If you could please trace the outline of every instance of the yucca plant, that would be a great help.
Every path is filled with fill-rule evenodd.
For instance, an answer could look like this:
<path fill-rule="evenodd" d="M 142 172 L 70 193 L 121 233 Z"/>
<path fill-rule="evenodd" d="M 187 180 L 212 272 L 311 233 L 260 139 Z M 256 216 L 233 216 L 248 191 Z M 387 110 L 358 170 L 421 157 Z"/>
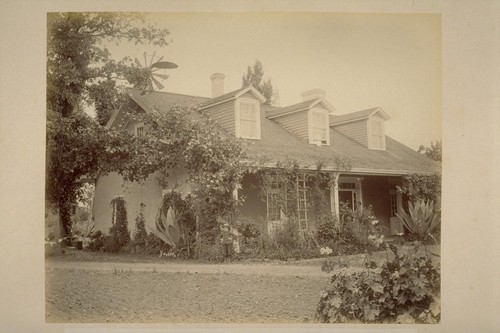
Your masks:
<path fill-rule="evenodd" d="M 405 226 L 417 239 L 422 241 L 429 237 L 435 240 L 431 233 L 440 223 L 440 202 L 438 199 L 436 202 L 420 199 L 416 201 L 408 203 L 408 212 L 401 208 L 396 215 L 402 222 Z"/>

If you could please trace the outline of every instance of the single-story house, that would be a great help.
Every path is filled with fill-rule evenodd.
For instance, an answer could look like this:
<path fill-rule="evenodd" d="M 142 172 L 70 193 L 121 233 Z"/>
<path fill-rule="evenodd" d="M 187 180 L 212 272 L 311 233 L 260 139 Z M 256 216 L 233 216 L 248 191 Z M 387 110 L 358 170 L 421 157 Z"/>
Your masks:
<path fill-rule="evenodd" d="M 319 160 L 322 164 L 321 172 L 334 174 L 332 187 L 324 189 L 329 197 L 328 207 L 333 214 L 339 214 L 339 202 L 345 202 L 354 209 L 370 205 L 388 236 L 402 231 L 402 226 L 395 214 L 402 205 L 402 195 L 396 191 L 396 186 L 401 183 L 401 177 L 410 174 L 433 174 L 440 171 L 441 164 L 420 154 L 385 134 L 385 122 L 391 119 L 382 108 L 377 107 L 338 116 L 333 107 L 325 98 L 325 91 L 318 88 L 302 93 L 303 102 L 283 107 L 264 105 L 265 98 L 252 86 L 224 93 L 224 75 L 218 73 L 211 76 L 212 84 L 212 98 L 184 95 L 167 92 L 152 92 L 144 95 L 140 89 L 127 89 L 129 101 L 113 114 L 107 125 L 110 129 L 121 127 L 137 135 L 144 131 L 144 125 L 130 117 L 130 113 L 151 111 L 168 112 L 174 105 L 197 106 L 199 112 L 206 114 L 228 132 L 241 139 L 245 152 L 243 163 L 258 164 L 263 168 L 276 168 L 280 161 L 293 160 L 304 170 L 316 171 Z M 162 190 L 154 174 L 143 184 L 124 184 L 119 174 L 110 174 L 96 179 L 96 189 L 93 207 L 93 219 L 97 230 L 107 232 L 111 226 L 112 210 L 110 203 L 114 196 L 123 195 L 127 204 L 129 228 L 131 231 L 141 203 L 146 204 L 144 213 L 147 225 L 152 227 L 161 204 Z M 246 198 L 239 211 L 240 216 L 265 219 L 270 226 L 283 219 L 283 213 L 269 197 L 262 196 L 258 191 L 259 183 L 255 174 L 245 174 L 235 194 Z M 308 203 L 308 185 L 306 179 L 297 179 L 297 185 L 299 201 L 296 214 L 303 228 L 314 228 L 314 212 Z M 186 173 L 179 169 L 169 171 L 169 182 L 184 194 L 190 191 Z M 342 170 L 337 166 L 339 158 L 349 161 L 350 167 Z"/>

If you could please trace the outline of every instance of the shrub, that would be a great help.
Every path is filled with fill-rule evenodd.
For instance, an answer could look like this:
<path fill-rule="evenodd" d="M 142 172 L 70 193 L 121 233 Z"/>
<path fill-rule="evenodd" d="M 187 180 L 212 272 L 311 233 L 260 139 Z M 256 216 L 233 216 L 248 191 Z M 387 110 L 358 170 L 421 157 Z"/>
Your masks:
<path fill-rule="evenodd" d="M 212 244 L 208 243 L 204 243 L 206 244 L 201 244 L 200 249 L 200 258 L 213 262 L 223 262 L 224 260 L 224 255 L 222 245 L 219 243 Z"/>
<path fill-rule="evenodd" d="M 145 204 L 141 202 L 139 213 L 135 220 L 135 230 L 133 238 L 133 242 L 134 246 L 142 248 L 144 250 L 148 236 L 148 235 L 145 228 L 145 220 L 143 211 L 144 211 Z"/>
<path fill-rule="evenodd" d="M 389 323 L 438 323 L 440 319 L 440 279 L 439 266 L 434 264 L 428 256 L 418 256 L 416 250 L 410 250 L 407 254 L 400 255 L 396 246 L 389 244 L 386 248 L 387 254 L 387 261 L 380 266 L 372 261 L 361 271 L 355 271 L 349 268 L 344 268 L 332 276 L 330 288 L 322 293 L 316 312 L 316 319 L 321 322 L 338 322 Z"/>
<path fill-rule="evenodd" d="M 90 234 L 90 241 L 88 247 L 89 250 L 92 251 L 99 251 L 104 245 L 104 237 L 101 231 L 99 230 L 95 231 Z"/>
<path fill-rule="evenodd" d="M 113 208 L 112 221 L 113 224 L 109 231 L 109 235 L 104 241 L 104 251 L 109 252 L 118 252 L 124 246 L 130 242 L 130 234 L 128 230 L 127 212 L 125 206 L 125 200 L 120 196 L 114 198 L 111 202 Z"/>
<path fill-rule="evenodd" d="M 318 223 L 316 235 L 319 243 L 323 246 L 327 246 L 332 249 L 334 255 L 347 255 L 361 253 L 371 250 L 370 244 L 367 236 L 379 234 L 380 232 L 378 224 L 371 207 L 367 207 L 354 211 L 345 204 L 341 202 L 340 209 L 340 220 L 331 214 L 324 214 L 318 219 Z"/>
<path fill-rule="evenodd" d="M 146 254 L 157 255 L 161 253 L 161 251 L 165 251 L 169 249 L 170 247 L 162 241 L 162 240 L 152 233 L 149 233 L 146 238 L 145 247 L 144 251 Z"/>

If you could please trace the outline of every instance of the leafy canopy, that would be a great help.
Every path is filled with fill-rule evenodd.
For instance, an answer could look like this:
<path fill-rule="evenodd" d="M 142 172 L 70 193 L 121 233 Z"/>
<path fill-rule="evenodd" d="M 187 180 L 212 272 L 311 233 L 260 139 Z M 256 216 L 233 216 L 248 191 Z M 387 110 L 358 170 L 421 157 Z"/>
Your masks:
<path fill-rule="evenodd" d="M 270 78 L 264 81 L 263 80 L 264 73 L 262 63 L 257 59 L 253 67 L 247 66 L 247 73 L 243 75 L 242 80 L 242 87 L 246 87 L 251 85 L 257 89 L 266 99 L 266 101 L 264 104 L 270 105 L 274 105 L 278 104 L 278 100 L 279 98 L 276 92 L 274 92 L 272 84 Z"/>
<path fill-rule="evenodd" d="M 64 116 L 71 114 L 80 103 L 84 102 L 96 108 L 98 121 L 102 125 L 106 124 L 112 110 L 116 109 L 123 101 L 124 96 L 118 88 L 117 80 L 125 80 L 132 84 L 142 82 L 141 77 L 146 74 L 134 65 L 131 59 L 127 57 L 119 61 L 115 61 L 104 44 L 112 42 L 118 43 L 124 41 L 140 45 L 148 44 L 160 47 L 167 45 L 168 31 L 146 23 L 144 14 L 118 13 L 48 13 L 47 44 L 47 108 Z"/>

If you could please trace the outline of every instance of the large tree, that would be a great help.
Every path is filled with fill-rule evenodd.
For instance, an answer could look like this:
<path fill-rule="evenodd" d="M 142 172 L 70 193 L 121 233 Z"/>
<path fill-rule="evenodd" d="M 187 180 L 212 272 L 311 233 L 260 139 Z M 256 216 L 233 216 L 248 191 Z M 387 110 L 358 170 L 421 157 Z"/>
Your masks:
<path fill-rule="evenodd" d="M 135 143 L 122 136 L 107 132 L 101 125 L 105 124 L 109 118 L 111 111 L 119 107 L 124 98 L 117 84 L 117 79 L 123 79 L 136 86 L 141 84 L 149 73 L 141 69 L 128 57 L 115 62 L 104 43 L 125 41 L 137 44 L 151 44 L 159 47 L 167 45 L 168 31 L 146 23 L 144 16 L 140 14 L 120 13 L 49 13 L 48 17 L 47 36 L 47 137 L 46 196 L 47 200 L 58 205 L 62 236 L 69 236 L 71 231 L 70 210 L 77 197 L 82 177 L 94 174 L 102 168 L 102 164 L 114 162 L 118 164 L 129 156 L 128 152 L 133 150 L 130 145 Z M 81 108 L 86 104 L 95 107 L 97 114 L 97 122 L 83 113 Z"/>
<path fill-rule="evenodd" d="M 246 87 L 250 85 L 254 86 L 266 99 L 265 104 L 270 105 L 277 105 L 279 98 L 277 92 L 274 91 L 270 78 L 264 81 L 263 80 L 264 73 L 262 63 L 257 59 L 253 67 L 249 66 L 247 68 L 247 73 L 243 75 L 242 80 L 242 87 Z"/>

